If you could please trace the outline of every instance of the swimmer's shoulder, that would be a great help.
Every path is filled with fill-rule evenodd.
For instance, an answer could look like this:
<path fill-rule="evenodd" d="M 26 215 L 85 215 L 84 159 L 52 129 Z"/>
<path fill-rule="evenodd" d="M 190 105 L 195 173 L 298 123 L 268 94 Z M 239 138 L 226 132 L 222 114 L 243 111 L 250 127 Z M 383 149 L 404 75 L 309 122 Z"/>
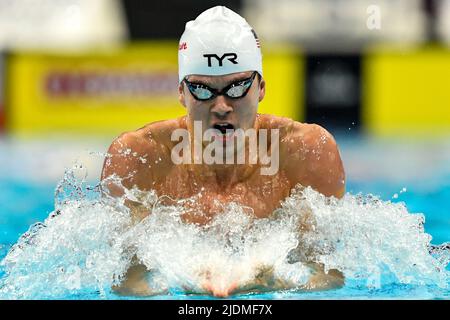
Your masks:
<path fill-rule="evenodd" d="M 317 124 L 305 123 L 294 121 L 292 126 L 292 130 L 290 133 L 291 137 L 294 138 L 294 142 L 299 143 L 300 141 L 302 145 L 309 148 L 313 148 L 317 147 L 319 143 L 323 144 L 325 143 L 329 143 L 336 144 L 335 140 L 332 134 L 323 127 Z"/>
<path fill-rule="evenodd" d="M 136 149 L 136 151 L 150 151 L 157 152 L 161 156 L 167 155 L 167 151 L 170 158 L 170 151 L 173 144 L 171 137 L 173 131 L 180 128 L 185 128 L 185 116 L 177 118 L 152 122 L 146 125 L 145 126 L 133 131 L 126 132 L 119 136 L 116 140 L 121 142 L 131 148 Z"/>
<path fill-rule="evenodd" d="M 259 129 L 278 129 L 279 131 L 280 139 L 282 139 L 289 134 L 292 130 L 295 121 L 289 118 L 285 117 L 277 116 L 269 114 L 257 114 L 257 118 L 258 124 Z"/>
<path fill-rule="evenodd" d="M 332 134 L 320 125 L 297 122 L 288 118 L 286 118 L 280 121 L 285 129 L 285 134 L 280 136 L 280 166 L 291 180 L 293 186 L 299 183 L 305 186 L 310 186 L 327 196 L 333 195 L 341 198 L 345 191 L 345 173 L 337 144 Z"/>
<path fill-rule="evenodd" d="M 165 174 L 173 164 L 170 157 L 171 149 L 171 132 L 175 129 L 183 126 L 183 117 L 175 119 L 165 120 L 150 123 L 139 129 L 123 133 L 114 140 L 109 147 L 107 157 L 106 156 L 102 177 L 115 173 L 120 176 L 124 177 L 129 175 L 133 170 L 140 174 L 135 175 L 135 179 L 142 178 L 149 180 L 157 179 L 159 174 Z"/>
<path fill-rule="evenodd" d="M 287 117 L 276 116 L 269 114 L 258 114 L 257 116 L 259 124 L 259 129 L 279 129 L 280 135 L 280 139 L 287 142 L 288 140 L 297 143 L 302 139 L 303 145 L 305 143 L 309 144 L 322 135 L 329 135 L 328 131 L 319 125 L 299 122 Z M 296 137 L 296 140 L 290 140 Z"/>
<path fill-rule="evenodd" d="M 290 119 L 292 118 L 278 116 L 267 114 L 258 114 L 259 128 L 272 129 L 279 129 L 281 142 L 282 143 L 299 145 L 311 147 L 317 144 L 318 141 L 328 140 L 334 142 L 334 137 L 326 129 L 321 126 L 316 124 L 304 123 Z"/>
<path fill-rule="evenodd" d="M 140 129 L 136 130 L 136 134 L 137 133 L 143 136 L 147 136 L 158 142 L 165 144 L 171 144 L 171 136 L 173 131 L 177 129 L 186 128 L 186 116 L 176 118 L 166 120 L 156 121 L 148 124 Z"/>

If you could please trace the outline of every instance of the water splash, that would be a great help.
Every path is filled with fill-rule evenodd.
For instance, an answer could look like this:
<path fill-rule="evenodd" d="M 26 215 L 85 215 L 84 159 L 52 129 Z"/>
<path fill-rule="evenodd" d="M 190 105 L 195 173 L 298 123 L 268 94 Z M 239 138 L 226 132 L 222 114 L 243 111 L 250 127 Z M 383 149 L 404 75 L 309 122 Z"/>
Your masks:
<path fill-rule="evenodd" d="M 55 209 L 44 222 L 33 225 L 10 250 L 1 263 L 4 274 L 0 282 L 0 297 L 11 299 L 35 299 L 97 296 L 107 298 L 113 295 L 111 287 L 121 282 L 133 259 L 137 259 L 152 272 L 148 280 L 156 290 L 176 293 L 184 290 L 201 291 L 205 276 L 226 283 L 248 283 L 253 281 L 263 268 L 270 268 L 277 277 L 294 287 L 304 285 L 310 276 L 309 262 L 323 263 L 325 270 L 338 269 L 344 273 L 347 283 L 363 281 L 368 288 L 383 289 L 388 283 L 422 285 L 447 288 L 449 272 L 445 269 L 450 260 L 446 244 L 435 246 L 430 245 L 431 236 L 424 232 L 424 215 L 409 213 L 404 204 L 385 201 L 371 195 L 346 195 L 340 200 L 325 197 L 310 188 L 296 187 L 269 219 L 255 219 L 249 209 L 230 202 L 209 224 L 202 226 L 184 223 L 182 218 L 184 201 L 195 201 L 195 197 L 178 201 L 156 196 L 155 192 L 143 192 L 136 189 L 126 190 L 115 176 L 104 183 L 113 183 L 124 190 L 124 197 L 111 197 L 100 184 L 93 186 L 87 184 L 87 172 L 80 163 L 67 172 L 55 191 Z M 125 204 L 125 200 L 132 200 L 151 210 L 152 214 L 138 223 L 134 223 L 129 210 Z"/>

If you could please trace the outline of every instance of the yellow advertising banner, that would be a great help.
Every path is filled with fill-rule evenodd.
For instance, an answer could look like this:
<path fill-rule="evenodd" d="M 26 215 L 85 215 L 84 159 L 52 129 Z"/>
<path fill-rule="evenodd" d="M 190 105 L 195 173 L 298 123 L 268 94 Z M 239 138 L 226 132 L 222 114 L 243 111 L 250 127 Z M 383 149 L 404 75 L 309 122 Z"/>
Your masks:
<path fill-rule="evenodd" d="M 400 135 L 415 136 L 449 134 L 450 128 L 450 49 L 436 47 L 412 50 L 398 50 L 386 48 L 375 50 L 368 54 L 364 60 L 363 95 L 363 119 L 370 133 L 381 136 L 393 136 Z"/>
<path fill-rule="evenodd" d="M 140 127 L 151 121 L 182 115 L 184 110 L 177 101 L 177 46 L 173 43 L 159 43 L 155 45 L 138 46 L 112 51 L 108 53 L 80 54 L 55 54 L 21 53 L 12 55 L 8 60 L 7 89 L 7 127 L 11 132 L 24 134 L 32 133 L 63 132 L 67 133 L 88 134 L 98 133 L 103 134 L 118 133 Z"/>
<path fill-rule="evenodd" d="M 65 133 L 81 135 L 117 135 L 125 131 L 134 130 L 150 122 L 178 117 L 186 113 L 178 100 L 177 88 L 178 84 L 177 53 L 178 45 L 175 41 L 135 44 L 108 52 L 63 54 L 59 53 L 15 53 L 8 57 L 6 102 L 7 112 L 7 130 L 13 134 L 26 135 L 57 133 Z M 267 82 L 267 94 L 260 106 L 259 112 L 291 117 L 298 120 L 302 117 L 303 85 L 301 78 L 302 72 L 302 61 L 296 51 L 288 48 L 268 49 L 264 55 L 264 77 Z"/>

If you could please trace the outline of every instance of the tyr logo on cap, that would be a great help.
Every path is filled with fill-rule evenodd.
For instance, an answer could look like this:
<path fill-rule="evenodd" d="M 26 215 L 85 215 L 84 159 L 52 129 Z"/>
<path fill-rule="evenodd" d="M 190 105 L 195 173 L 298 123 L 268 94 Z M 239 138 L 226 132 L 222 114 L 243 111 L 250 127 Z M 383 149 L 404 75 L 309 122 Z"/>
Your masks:
<path fill-rule="evenodd" d="M 234 64 L 238 64 L 237 60 L 236 62 L 237 56 L 237 54 L 235 53 L 224 53 L 221 58 L 215 54 L 204 54 L 203 56 L 208 59 L 208 67 L 211 67 L 212 65 L 211 58 L 214 58 L 218 60 L 219 66 L 223 66 L 223 59 L 227 57 L 228 57 L 228 60 Z"/>

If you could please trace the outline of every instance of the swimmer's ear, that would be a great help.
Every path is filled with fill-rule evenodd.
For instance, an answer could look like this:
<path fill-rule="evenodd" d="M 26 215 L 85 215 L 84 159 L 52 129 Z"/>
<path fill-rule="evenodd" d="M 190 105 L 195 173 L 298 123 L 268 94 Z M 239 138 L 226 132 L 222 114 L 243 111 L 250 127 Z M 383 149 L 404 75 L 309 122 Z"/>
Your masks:
<path fill-rule="evenodd" d="M 179 99 L 180 103 L 185 107 L 186 107 L 185 97 L 184 88 L 183 82 L 181 82 L 178 87 Z"/>
<path fill-rule="evenodd" d="M 265 80 L 261 78 L 261 80 L 259 84 L 259 101 L 260 103 L 263 99 L 265 95 Z"/>

